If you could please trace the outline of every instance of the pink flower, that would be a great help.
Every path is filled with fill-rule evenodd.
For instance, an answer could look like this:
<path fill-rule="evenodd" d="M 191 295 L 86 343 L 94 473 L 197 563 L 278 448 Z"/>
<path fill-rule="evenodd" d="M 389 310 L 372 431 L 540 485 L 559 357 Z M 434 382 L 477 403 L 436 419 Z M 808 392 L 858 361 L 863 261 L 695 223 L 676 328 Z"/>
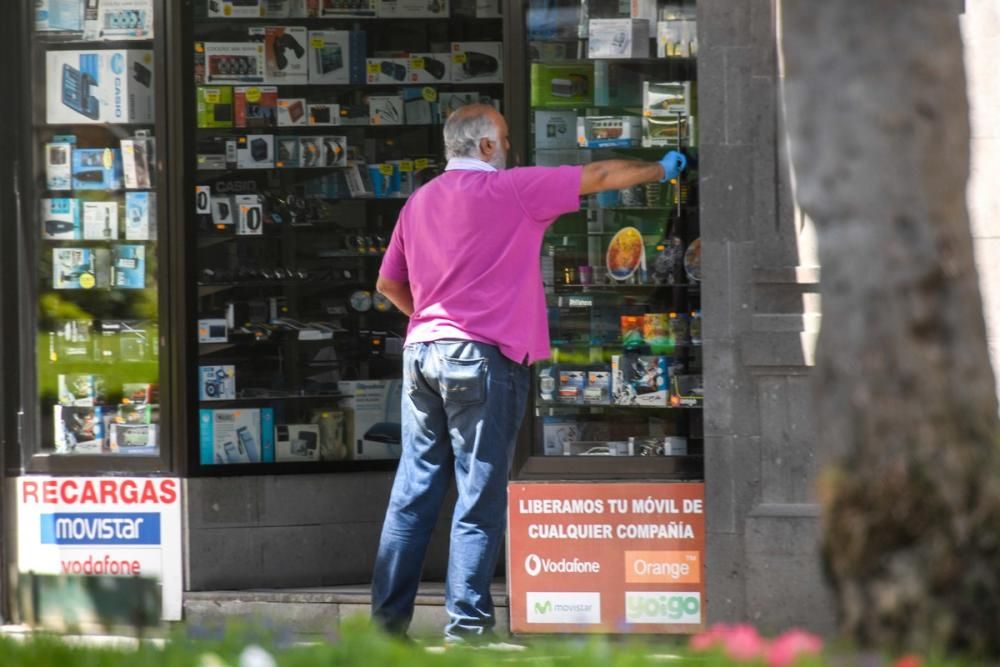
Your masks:
<path fill-rule="evenodd" d="M 902 656 L 893 663 L 893 667 L 922 667 L 923 663 L 919 657 L 915 655 L 909 654 L 910 655 Z"/>
<path fill-rule="evenodd" d="M 792 629 L 775 639 L 767 649 L 766 654 L 767 664 L 771 667 L 790 667 L 798 657 L 805 655 L 817 655 L 822 651 L 823 645 L 822 639 L 810 633 L 796 629 Z"/>
<path fill-rule="evenodd" d="M 709 650 L 722 643 L 724 634 L 728 631 L 728 626 L 721 624 L 716 624 L 710 628 L 695 635 L 690 640 L 690 647 L 696 651 L 704 651 Z"/>
<path fill-rule="evenodd" d="M 752 661 L 762 657 L 767 647 L 767 642 L 757 633 L 756 629 L 749 625 L 733 625 L 717 624 L 707 630 L 692 637 L 689 644 L 694 651 L 706 651 L 720 646 L 731 659 L 741 661 Z"/>

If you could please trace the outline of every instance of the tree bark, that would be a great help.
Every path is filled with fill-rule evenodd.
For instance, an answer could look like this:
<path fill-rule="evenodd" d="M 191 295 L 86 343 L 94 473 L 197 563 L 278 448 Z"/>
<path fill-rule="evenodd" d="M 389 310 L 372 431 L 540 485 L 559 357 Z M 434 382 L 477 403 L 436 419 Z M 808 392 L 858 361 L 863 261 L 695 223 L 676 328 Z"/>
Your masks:
<path fill-rule="evenodd" d="M 970 137 L 962 45 L 955 4 L 938 0 L 782 0 L 782 44 L 785 73 L 784 94 L 797 200 L 816 224 L 822 273 L 823 325 L 817 349 L 816 387 L 819 448 L 835 458 L 821 477 L 824 564 L 835 590 L 843 631 L 863 645 L 912 650 L 947 649 L 1000 656 L 1000 425 L 965 200 Z"/>

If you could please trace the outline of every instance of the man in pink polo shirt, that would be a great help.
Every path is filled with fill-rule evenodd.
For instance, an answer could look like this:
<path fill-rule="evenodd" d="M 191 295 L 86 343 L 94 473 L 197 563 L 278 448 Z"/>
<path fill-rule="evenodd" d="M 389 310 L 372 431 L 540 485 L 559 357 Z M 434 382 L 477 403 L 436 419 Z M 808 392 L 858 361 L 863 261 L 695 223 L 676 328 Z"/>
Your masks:
<path fill-rule="evenodd" d="M 605 160 L 582 166 L 504 168 L 509 147 L 507 125 L 502 115 L 489 105 L 468 105 L 452 114 L 444 127 L 447 170 L 413 194 L 401 211 L 375 287 L 410 318 L 403 359 L 402 452 L 382 532 L 373 575 L 372 618 L 388 632 L 404 635 L 410 623 L 428 542 L 452 477 L 459 493 L 453 517 L 445 602 L 450 619 L 445 631 L 446 641 L 489 640 L 496 622 L 490 586 L 503 540 L 506 516 L 507 482 L 517 434 L 526 409 L 530 363 L 548 358 L 550 347 L 540 263 L 543 232 L 560 215 L 578 210 L 581 195 L 675 178 L 687 165 L 684 156 L 671 150 L 661 161 Z"/>

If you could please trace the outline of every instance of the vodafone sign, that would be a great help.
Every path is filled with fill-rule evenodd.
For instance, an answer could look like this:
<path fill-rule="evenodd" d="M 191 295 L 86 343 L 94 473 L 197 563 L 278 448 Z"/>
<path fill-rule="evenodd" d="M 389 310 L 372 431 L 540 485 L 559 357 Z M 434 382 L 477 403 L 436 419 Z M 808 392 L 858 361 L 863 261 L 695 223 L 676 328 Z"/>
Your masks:
<path fill-rule="evenodd" d="M 140 576 L 158 579 L 162 586 L 162 615 L 165 620 L 181 620 L 182 571 L 180 480 L 172 478 L 60 478 L 30 476 L 17 479 L 17 547 L 19 571 L 46 574 Z"/>
<path fill-rule="evenodd" d="M 694 633 L 704 626 L 704 485 L 699 483 L 519 483 L 509 484 L 508 578 L 511 630 L 516 633 L 562 633 L 585 632 L 618 633 Z"/>

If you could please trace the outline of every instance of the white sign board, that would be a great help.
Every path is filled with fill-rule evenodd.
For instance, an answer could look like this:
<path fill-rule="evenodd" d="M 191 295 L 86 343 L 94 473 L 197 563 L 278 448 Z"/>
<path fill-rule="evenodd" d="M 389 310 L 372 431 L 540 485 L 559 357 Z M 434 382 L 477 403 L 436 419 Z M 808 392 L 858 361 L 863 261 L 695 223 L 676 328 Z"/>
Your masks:
<path fill-rule="evenodd" d="M 26 476 L 17 479 L 17 550 L 19 571 L 46 574 L 141 576 L 158 579 L 162 587 L 162 616 L 164 620 L 182 620 L 182 547 L 180 481 L 175 478 L 119 478 Z"/>

